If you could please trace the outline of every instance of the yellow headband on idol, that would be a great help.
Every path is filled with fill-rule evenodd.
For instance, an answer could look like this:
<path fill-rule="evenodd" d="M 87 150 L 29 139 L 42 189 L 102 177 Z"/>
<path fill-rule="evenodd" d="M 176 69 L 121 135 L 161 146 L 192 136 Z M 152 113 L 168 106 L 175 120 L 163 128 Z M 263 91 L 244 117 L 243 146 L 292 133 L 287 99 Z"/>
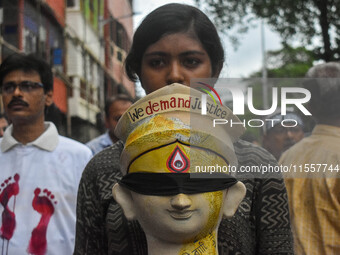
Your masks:
<path fill-rule="evenodd" d="M 149 173 L 192 173 L 199 172 L 196 170 L 207 169 L 207 167 L 216 165 L 223 166 L 228 166 L 229 164 L 227 160 L 213 151 L 204 148 L 187 145 L 177 140 L 175 142 L 157 147 L 143 153 L 133 160 L 128 167 L 128 173 L 134 173 L 138 172 Z M 191 160 L 191 158 L 195 159 L 197 160 Z"/>
<path fill-rule="evenodd" d="M 115 132 L 116 136 L 122 140 L 125 144 L 121 157 L 120 164 L 123 174 L 143 172 L 148 173 L 191 173 L 196 169 L 197 165 L 202 166 L 206 166 L 219 164 L 224 165 L 237 165 L 237 159 L 234 151 L 233 144 L 244 131 L 243 127 L 232 127 L 225 125 L 220 125 L 213 127 L 214 114 L 202 115 L 201 110 L 192 108 L 192 102 L 196 102 L 202 98 L 202 92 L 180 84 L 172 84 L 156 91 L 144 97 L 131 106 L 121 118 L 117 125 Z M 219 105 L 219 109 L 224 112 L 225 118 L 234 122 L 239 122 L 239 120 L 232 112 L 229 108 Z M 215 103 L 209 98 L 207 98 L 210 104 Z"/>

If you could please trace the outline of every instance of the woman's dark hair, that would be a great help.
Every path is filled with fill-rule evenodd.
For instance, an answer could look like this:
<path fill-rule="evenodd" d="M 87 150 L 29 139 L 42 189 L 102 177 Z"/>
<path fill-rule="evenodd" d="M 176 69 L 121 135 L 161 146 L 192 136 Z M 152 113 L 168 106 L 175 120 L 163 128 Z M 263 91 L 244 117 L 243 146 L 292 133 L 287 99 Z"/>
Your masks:
<path fill-rule="evenodd" d="M 126 59 L 125 64 L 126 73 L 132 81 L 136 81 L 140 75 L 142 59 L 144 53 L 148 47 L 156 42 L 165 35 L 182 32 L 191 32 L 200 42 L 208 54 L 211 62 L 213 76 L 218 74 L 222 68 L 224 60 L 224 51 L 217 31 L 214 25 L 204 13 L 198 9 L 192 6 L 181 4 L 167 4 L 156 9 L 146 16 L 135 32 L 131 49 Z"/>
<path fill-rule="evenodd" d="M 44 86 L 44 92 L 53 91 L 53 74 L 50 67 L 48 63 L 47 63 L 42 59 L 32 54 L 27 55 L 23 54 L 15 53 L 6 58 L 2 63 L 0 67 L 0 86 L 2 86 L 2 82 L 6 75 L 13 71 L 20 70 L 28 73 L 34 71 L 38 73 L 40 77 L 41 82 Z"/>

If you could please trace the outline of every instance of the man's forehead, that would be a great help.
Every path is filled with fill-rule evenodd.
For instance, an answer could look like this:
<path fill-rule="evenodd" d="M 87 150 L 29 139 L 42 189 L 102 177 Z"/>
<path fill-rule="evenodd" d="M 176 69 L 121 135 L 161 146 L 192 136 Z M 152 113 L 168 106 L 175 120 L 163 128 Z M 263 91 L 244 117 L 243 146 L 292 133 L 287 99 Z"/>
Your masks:
<path fill-rule="evenodd" d="M 35 80 L 39 80 L 40 82 L 40 76 L 38 72 L 32 69 L 16 69 L 7 73 L 5 77 L 4 76 L 4 81 L 11 80 L 19 80 L 26 79 Z"/>
<path fill-rule="evenodd" d="M 130 107 L 132 104 L 133 103 L 127 100 L 124 100 L 120 99 L 115 101 L 110 105 L 110 109 L 111 111 L 115 111 L 119 108 L 126 108 L 126 109 Z"/>

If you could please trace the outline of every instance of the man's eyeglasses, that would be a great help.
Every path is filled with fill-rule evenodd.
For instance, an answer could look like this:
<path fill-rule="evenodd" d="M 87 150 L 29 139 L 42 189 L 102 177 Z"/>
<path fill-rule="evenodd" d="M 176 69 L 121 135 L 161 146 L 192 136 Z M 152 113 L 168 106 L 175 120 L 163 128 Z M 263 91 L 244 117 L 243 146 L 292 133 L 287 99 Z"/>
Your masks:
<path fill-rule="evenodd" d="M 275 126 L 268 131 L 269 132 L 277 134 L 284 134 L 288 132 L 297 133 L 297 132 L 301 132 L 302 130 L 301 126 L 298 125 L 293 127 L 294 126 L 289 127 L 285 127 L 280 125 L 281 124 L 279 124 Z"/>
<path fill-rule="evenodd" d="M 31 92 L 40 88 L 42 88 L 45 86 L 41 83 L 28 81 L 23 81 L 19 83 L 11 82 L 4 83 L 2 87 L 1 88 L 3 93 L 10 94 L 12 93 L 16 90 L 17 86 L 23 92 Z"/>

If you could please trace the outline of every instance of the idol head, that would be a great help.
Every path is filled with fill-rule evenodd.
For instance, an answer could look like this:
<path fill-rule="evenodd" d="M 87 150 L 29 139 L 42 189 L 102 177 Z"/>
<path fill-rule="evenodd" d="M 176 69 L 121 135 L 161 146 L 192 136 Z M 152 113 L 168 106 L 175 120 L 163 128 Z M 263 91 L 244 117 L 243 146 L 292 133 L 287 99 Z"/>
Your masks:
<path fill-rule="evenodd" d="M 162 242 L 183 244 L 195 242 L 209 235 L 216 235 L 216 231 L 222 217 L 232 217 L 245 195 L 245 186 L 234 178 L 229 172 L 230 167 L 236 167 L 237 161 L 233 144 L 243 132 L 242 128 L 224 127 L 212 128 L 213 116 L 207 115 L 202 115 L 199 109 L 192 109 L 190 101 L 201 100 L 201 92 L 180 84 L 173 84 L 153 92 L 132 105 L 122 117 L 116 128 L 116 135 L 126 143 L 121 156 L 121 169 L 124 176 L 120 182 L 113 187 L 113 195 L 115 199 L 121 206 L 128 220 L 138 220 L 146 234 L 147 239 L 156 239 Z M 238 120 L 227 107 L 219 106 L 227 112 L 227 116 L 234 121 Z M 212 167 L 220 166 L 221 172 L 206 171 Z M 148 114 L 152 108 L 154 114 Z M 137 121 L 136 112 L 140 113 Z"/>

